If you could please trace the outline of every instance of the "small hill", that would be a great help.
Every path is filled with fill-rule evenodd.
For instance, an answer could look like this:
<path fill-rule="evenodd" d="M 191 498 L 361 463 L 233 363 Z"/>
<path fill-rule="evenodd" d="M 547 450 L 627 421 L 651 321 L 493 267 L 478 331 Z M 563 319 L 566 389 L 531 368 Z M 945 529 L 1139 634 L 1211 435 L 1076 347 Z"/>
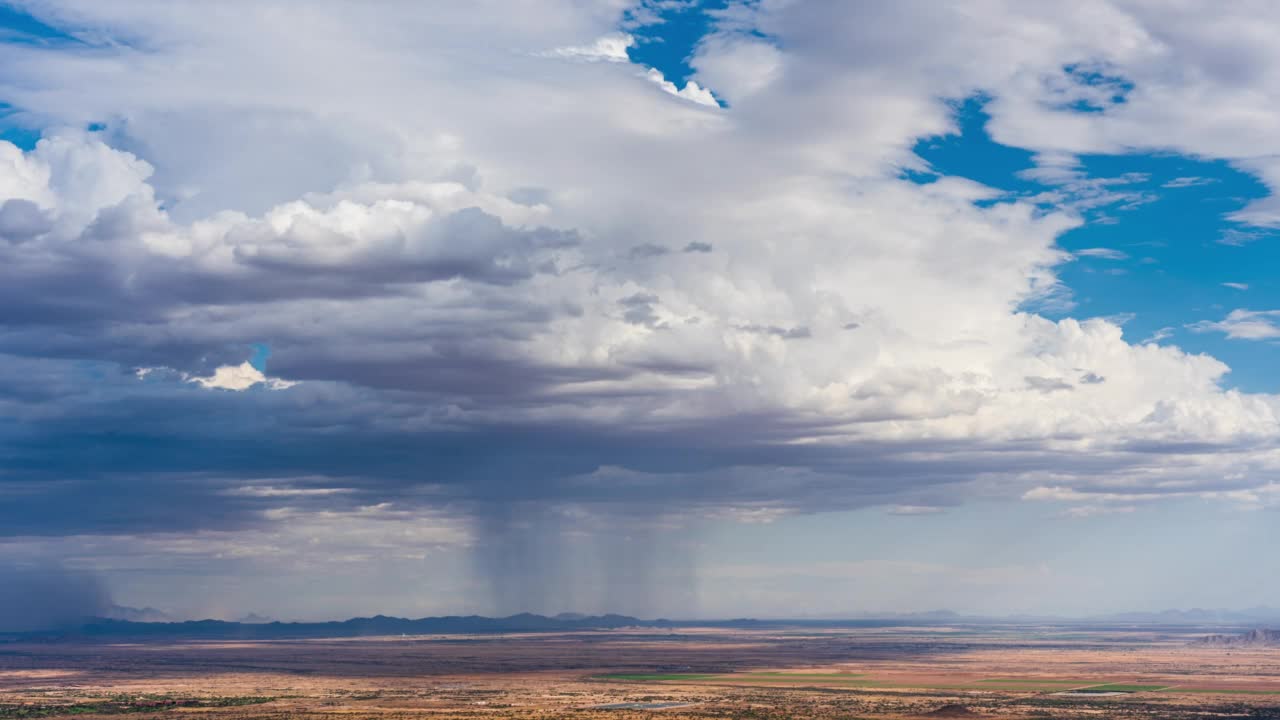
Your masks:
<path fill-rule="evenodd" d="M 104 614 L 104 618 L 113 620 L 144 623 L 167 622 L 172 622 L 173 618 L 165 612 L 151 607 L 139 608 L 117 605 L 111 605 Z"/>
<path fill-rule="evenodd" d="M 1200 646 L 1234 648 L 1265 647 L 1280 647 L 1280 630 L 1262 629 L 1255 629 L 1246 633 L 1235 635 L 1218 634 L 1206 636 L 1195 643 Z"/>
<path fill-rule="evenodd" d="M 273 618 L 257 614 L 257 613 L 250 612 L 250 613 L 238 619 L 237 622 L 244 624 L 263 624 L 275 622 L 277 621 Z"/>

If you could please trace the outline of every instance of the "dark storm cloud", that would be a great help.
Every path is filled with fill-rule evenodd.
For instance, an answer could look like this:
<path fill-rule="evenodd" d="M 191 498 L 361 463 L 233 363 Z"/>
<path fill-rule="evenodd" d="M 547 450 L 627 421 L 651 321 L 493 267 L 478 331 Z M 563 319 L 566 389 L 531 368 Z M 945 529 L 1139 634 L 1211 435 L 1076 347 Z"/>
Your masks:
<path fill-rule="evenodd" d="M 0 239 L 15 243 L 25 241 L 45 233 L 52 229 L 52 223 L 47 214 L 31 201 L 23 199 L 10 199 L 0 204 Z"/>
<path fill-rule="evenodd" d="M 637 293 L 618 300 L 618 304 L 624 308 L 623 318 L 627 323 L 654 328 L 660 327 L 661 323 L 653 307 L 659 302 L 658 296 L 650 293 Z"/>
<path fill-rule="evenodd" d="M 557 315 L 582 311 L 562 303 L 543 306 L 484 289 L 502 288 L 557 269 L 551 254 L 579 243 L 575 233 L 541 228 L 512 228 L 474 207 L 443 215 L 412 235 L 395 237 L 352 255 L 350 240 L 313 226 L 297 226 L 281 238 L 233 238 L 230 267 L 203 267 L 196 259 L 174 260 L 147 251 L 140 237 L 157 229 L 146 208 L 131 200 L 104 210 L 80 233 L 50 232 L 26 200 L 6 202 L 3 218 L 10 234 L 35 241 L 0 243 L 0 348 L 16 357 L 73 359 L 102 364 L 105 373 L 140 367 L 170 367 L 201 376 L 244 360 L 252 343 L 272 340 L 273 365 L 298 380 L 343 380 L 356 385 L 450 394 L 529 395 L 554 385 L 625 376 L 629 369 L 547 368 L 500 350 L 499 343 L 527 340 Z M 426 284 L 464 281 L 473 289 L 465 295 L 424 304 L 415 295 Z M 323 252 L 307 252 L 317 237 L 345 253 L 322 261 Z M 335 339 L 353 331 L 367 338 L 357 354 Z M 21 380 L 7 388 L 12 393 L 44 392 Z M 405 307 L 431 314 L 407 322 Z M 266 232 L 258 226 L 229 233 Z M 76 384 L 64 375 L 56 385 Z"/>
<path fill-rule="evenodd" d="M 836 465 L 818 452 L 778 445 L 787 438 L 786 423 L 756 415 L 708 427 L 695 424 L 626 432 L 577 422 L 464 426 L 436 432 L 409 430 L 423 397 L 306 383 L 289 391 L 212 392 L 172 380 L 146 382 L 73 363 L 59 363 L 68 375 L 99 376 L 92 397 L 25 392 L 15 382 L 4 385 L 1 396 L 11 409 L 11 421 L 0 426 L 4 485 L 14 491 L 0 512 L 6 534 L 144 533 L 197 528 L 231 528 L 252 524 L 278 499 L 226 494 L 226 490 L 249 482 L 317 475 L 342 479 L 333 482 L 353 489 L 351 493 L 311 499 L 316 505 L 338 507 L 387 501 L 415 504 L 414 489 L 431 486 L 430 503 L 462 504 L 477 512 L 511 503 L 588 502 L 601 506 L 664 507 L 672 501 L 711 505 L 778 499 L 778 487 L 753 481 L 686 484 L 684 476 L 743 466 Z M 642 485 L 590 480 L 600 466 L 616 466 L 655 476 Z M 60 408 L 56 413 L 43 412 L 52 402 Z M 75 378 L 62 378 L 70 391 Z"/>
<path fill-rule="evenodd" d="M 836 433 L 831 420 L 781 412 L 727 414 L 710 423 L 697 418 L 639 422 L 628 426 L 572 420 L 510 421 L 468 419 L 440 425 L 425 420 L 444 398 L 465 396 L 475 410 L 544 406 L 557 401 L 550 391 L 568 380 L 561 370 L 499 363 L 425 365 L 418 376 L 390 361 L 366 366 L 316 366 L 314 372 L 371 378 L 366 386 L 312 380 L 287 390 L 210 391 L 162 371 L 141 380 L 112 363 L 0 357 L 0 467 L 0 534 L 7 536 L 137 535 L 271 527 L 270 511 L 285 506 L 301 511 L 350 511 L 387 502 L 397 509 L 441 512 L 466 519 L 475 534 L 475 567 L 490 581 L 494 611 L 555 610 L 585 606 L 643 613 L 676 595 L 687 590 L 693 561 L 678 532 L 665 527 L 673 517 L 701 517 L 737 509 L 808 513 L 882 505 L 945 507 L 973 495 L 975 478 L 1051 474 L 1057 478 L 1116 477 L 1147 462 L 1162 448 L 1149 444 L 1112 454 L 1053 453 L 1042 443 L 931 439 L 795 443 Z M 662 373 L 698 373 L 699 367 L 661 367 Z M 585 394 L 577 402 L 595 404 L 608 394 Z M 291 491 L 337 489 L 331 494 Z M 582 557 L 584 536 L 592 554 Z"/>
<path fill-rule="evenodd" d="M 346 248 L 352 241 L 313 224 L 293 227 L 281 237 L 258 225 L 229 230 L 234 269 L 200 267 L 193 261 L 175 261 L 151 254 L 139 239 L 144 233 L 157 231 L 153 221 L 130 202 L 103 210 L 81 234 L 53 239 L 40 211 L 25 200 L 9 200 L 0 212 L 0 236 L 12 238 L 10 244 L 0 243 L 0 323 L 11 328 L 48 325 L 72 327 L 119 321 L 156 322 L 175 307 L 256 305 L 261 303 L 314 299 L 342 300 L 401 296 L 417 284 L 460 279 L 480 284 L 509 285 L 555 268 L 544 253 L 573 246 L 579 241 L 573 233 L 540 228 L 514 229 L 475 207 L 445 215 L 413 235 L 403 235 L 325 260 L 315 244 Z M 19 243 L 43 233 L 44 239 Z"/>
<path fill-rule="evenodd" d="M 956 488 L 999 467 L 1002 474 L 1069 473 L 1085 477 L 1119 472 L 1147 461 L 1143 456 L 1163 449 L 1146 445 L 1115 454 L 1053 454 L 1039 444 L 932 440 L 794 444 L 795 438 L 822 436 L 828 423 L 774 414 L 729 415 L 712 424 L 694 420 L 619 427 L 579 421 L 465 422 L 434 430 L 417 427 L 432 395 L 309 382 L 286 391 L 213 392 L 171 377 L 141 381 L 106 364 L 6 359 L 0 398 L 7 419 L 0 423 L 0 485 L 7 499 L 0 507 L 0 532 L 9 535 L 129 534 L 246 527 L 265 522 L 263 512 L 285 502 L 273 495 L 233 492 L 242 487 L 294 485 L 303 477 L 310 488 L 344 488 L 342 493 L 289 497 L 290 506 L 338 510 L 390 501 L 404 507 L 441 507 L 476 516 L 483 527 L 516 506 L 544 508 L 566 503 L 585 504 L 606 513 L 656 516 L 677 509 L 696 513 L 737 506 L 766 506 L 800 512 L 862 507 L 927 496 L 941 502 Z M 498 392 L 489 400 L 499 407 L 513 401 L 510 392 Z"/>

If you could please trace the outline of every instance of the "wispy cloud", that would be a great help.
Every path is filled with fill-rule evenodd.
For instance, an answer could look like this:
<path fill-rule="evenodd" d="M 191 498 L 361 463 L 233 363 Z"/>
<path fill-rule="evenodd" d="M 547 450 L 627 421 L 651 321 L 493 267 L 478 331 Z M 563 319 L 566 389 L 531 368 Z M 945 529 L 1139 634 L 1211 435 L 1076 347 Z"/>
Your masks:
<path fill-rule="evenodd" d="M 1081 505 L 1068 508 L 1062 512 L 1063 516 L 1077 518 L 1085 518 L 1103 515 L 1134 513 L 1137 509 L 1133 506 L 1087 505 Z"/>
<path fill-rule="evenodd" d="M 934 506 L 910 505 L 894 505 L 889 508 L 888 512 L 892 515 L 907 516 L 930 515 L 940 514 L 945 512 L 945 508 Z"/>
<path fill-rule="evenodd" d="M 618 32 L 605 35 L 598 38 L 592 43 L 588 45 L 559 47 L 540 54 L 545 56 L 592 62 L 600 61 L 611 62 L 629 62 L 628 49 L 636 45 L 635 39 L 631 34 Z"/>
<path fill-rule="evenodd" d="M 1222 332 L 1230 339 L 1253 340 L 1268 340 L 1280 338 L 1280 310 L 1256 311 L 1244 309 L 1237 309 L 1232 311 L 1221 321 L 1200 321 L 1186 326 L 1196 332 Z"/>
<path fill-rule="evenodd" d="M 1219 244 L 1238 247 L 1252 243 L 1264 237 L 1265 233 L 1258 230 L 1248 230 L 1236 228 L 1229 228 L 1220 233 L 1217 240 Z"/>
<path fill-rule="evenodd" d="M 1175 178 L 1162 184 L 1161 187 L 1172 189 L 1201 186 L 1215 183 L 1217 180 L 1213 178 L 1200 177 L 1196 176 L 1185 176 Z"/>
<path fill-rule="evenodd" d="M 1072 154 L 1059 152 L 1041 152 L 1034 157 L 1035 167 L 1017 172 L 1019 178 L 1052 187 L 1052 189 L 1031 196 L 1029 200 L 1040 204 L 1057 206 L 1080 212 L 1109 208 L 1121 211 L 1131 210 L 1157 200 L 1156 194 L 1133 187 L 1149 182 L 1150 176 L 1144 173 L 1132 172 L 1110 177 L 1093 177 L 1088 174 L 1079 159 Z M 1119 221 L 1114 217 L 1096 215 L 1092 221 L 1108 225 Z"/>
<path fill-rule="evenodd" d="M 1096 248 L 1088 248 L 1075 251 L 1074 254 L 1078 257 L 1084 257 L 1111 260 L 1123 260 L 1129 257 L 1127 253 L 1115 249 L 1098 247 Z"/>

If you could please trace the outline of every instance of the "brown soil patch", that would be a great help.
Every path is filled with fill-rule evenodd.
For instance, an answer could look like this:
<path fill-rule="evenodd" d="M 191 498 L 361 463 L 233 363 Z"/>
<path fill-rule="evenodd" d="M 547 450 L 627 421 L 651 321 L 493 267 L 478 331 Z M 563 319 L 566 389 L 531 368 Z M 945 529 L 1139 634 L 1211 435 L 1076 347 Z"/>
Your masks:
<path fill-rule="evenodd" d="M 195 713 L 208 720 L 266 718 L 316 720 L 468 720 L 514 718 L 529 720 L 637 720 L 661 714 L 662 720 L 886 718 L 960 718 L 1082 720 L 1122 715 L 1131 720 L 1198 720 L 1217 714 L 1265 718 L 1280 705 L 1280 696 L 1198 693 L 1181 689 L 1280 690 L 1280 649 L 1228 650 L 1190 646 L 1193 628 L 1184 635 L 1165 629 L 1144 632 L 1003 626 L 987 630 L 938 628 L 802 628 L 783 630 L 629 630 L 538 635 L 409 637 L 324 640 L 199 643 L 0 643 L 0 720 L 33 714 L 100 715 L 130 713 L 128 720 L 177 720 Z M 783 672 L 782 681 L 619 681 L 598 679 L 599 674 L 718 674 Z M 1062 698 L 1054 691 L 1109 683 L 1179 686 L 1170 690 L 1105 697 Z M 1066 686 L 1035 687 L 1057 680 Z"/>

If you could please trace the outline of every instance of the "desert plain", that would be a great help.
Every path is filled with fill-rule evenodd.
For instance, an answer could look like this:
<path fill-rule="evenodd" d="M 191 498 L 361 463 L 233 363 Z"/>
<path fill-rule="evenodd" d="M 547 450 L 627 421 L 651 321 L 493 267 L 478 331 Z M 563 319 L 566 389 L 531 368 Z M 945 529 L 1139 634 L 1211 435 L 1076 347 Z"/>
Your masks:
<path fill-rule="evenodd" d="M 827 627 L 808 625 L 759 628 L 637 628 L 555 633 L 404 636 L 324 639 L 217 641 L 100 641 L 18 638 L 0 644 L 0 718 L 131 716 L 149 718 L 465 719 L 482 718 L 755 718 L 1147 718 L 1165 720 L 1200 718 L 1280 718 L 1280 647 L 1209 647 L 1196 642 L 1212 629 L 1156 626 L 946 625 L 923 627 Z"/>

